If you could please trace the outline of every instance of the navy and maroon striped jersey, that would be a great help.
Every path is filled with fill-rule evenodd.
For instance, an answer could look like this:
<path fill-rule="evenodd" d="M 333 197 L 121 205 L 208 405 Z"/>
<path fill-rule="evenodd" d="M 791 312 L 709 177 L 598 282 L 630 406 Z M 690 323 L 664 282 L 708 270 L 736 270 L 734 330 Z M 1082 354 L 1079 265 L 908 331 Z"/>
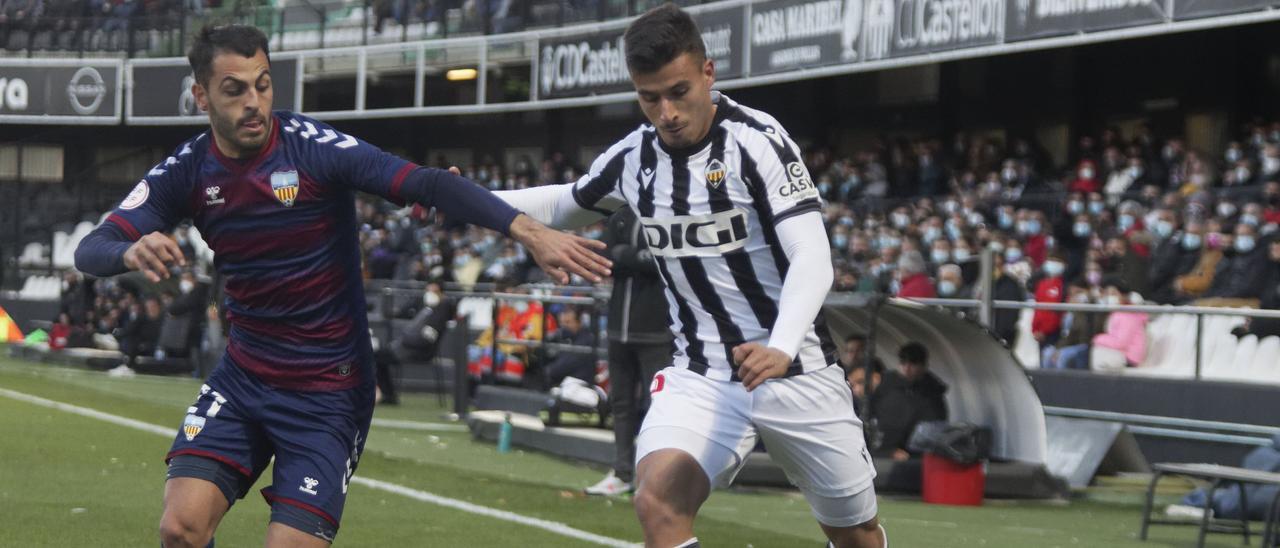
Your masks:
<path fill-rule="evenodd" d="M 435 190 L 429 177 L 452 176 L 443 171 L 422 168 L 306 116 L 277 110 L 268 145 L 254 158 L 239 160 L 221 155 L 208 131 L 181 145 L 170 157 L 150 171 L 99 228 L 116 230 L 127 242 L 152 232 L 166 231 L 184 219 L 191 219 L 215 253 L 215 266 L 225 278 L 226 314 L 230 327 L 228 356 L 234 363 L 277 388 L 314 391 L 342 390 L 372 380 L 372 362 L 361 270 L 354 192 L 363 191 L 400 203 L 433 201 Z M 516 213 L 512 210 L 503 214 L 498 228 L 505 228 Z"/>

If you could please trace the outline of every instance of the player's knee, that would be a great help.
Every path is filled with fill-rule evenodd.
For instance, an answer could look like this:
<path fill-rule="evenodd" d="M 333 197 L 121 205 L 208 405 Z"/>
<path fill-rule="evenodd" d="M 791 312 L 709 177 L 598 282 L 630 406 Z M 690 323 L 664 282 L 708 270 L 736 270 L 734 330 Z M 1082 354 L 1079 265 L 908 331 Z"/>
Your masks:
<path fill-rule="evenodd" d="M 642 489 L 636 492 L 633 501 L 638 518 L 646 529 L 659 528 L 676 522 L 679 517 L 676 506 L 670 498 L 652 489 Z"/>
<path fill-rule="evenodd" d="M 212 532 L 189 521 L 169 514 L 162 517 L 159 529 L 163 548 L 203 548 L 207 546 L 212 536 Z"/>

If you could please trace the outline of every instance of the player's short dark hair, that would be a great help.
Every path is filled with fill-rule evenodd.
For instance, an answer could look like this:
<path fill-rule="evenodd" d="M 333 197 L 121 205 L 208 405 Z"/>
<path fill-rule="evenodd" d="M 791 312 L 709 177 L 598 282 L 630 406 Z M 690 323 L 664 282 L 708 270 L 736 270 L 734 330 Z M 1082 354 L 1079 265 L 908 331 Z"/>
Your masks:
<path fill-rule="evenodd" d="M 928 366 L 928 353 L 927 349 L 923 344 L 916 342 L 910 342 L 903 345 L 898 352 L 898 357 L 900 362 L 909 363 L 922 366 Z"/>
<path fill-rule="evenodd" d="M 235 53 L 247 58 L 252 57 L 261 50 L 270 62 L 268 40 L 262 31 L 252 25 L 216 25 L 205 25 L 196 36 L 188 55 L 188 60 L 197 81 L 202 85 L 206 85 L 211 75 L 213 58 L 220 52 L 227 53 Z"/>
<path fill-rule="evenodd" d="M 846 337 L 845 340 L 846 343 L 853 341 L 858 341 L 864 343 L 866 342 L 867 338 L 864 334 L 858 333 L 852 333 Z"/>
<path fill-rule="evenodd" d="M 693 53 L 699 62 L 706 58 L 705 45 L 697 25 L 689 14 L 672 3 L 668 2 L 650 10 L 631 23 L 625 31 L 624 42 L 627 67 L 632 73 L 649 74 L 657 71 L 684 53 Z"/>

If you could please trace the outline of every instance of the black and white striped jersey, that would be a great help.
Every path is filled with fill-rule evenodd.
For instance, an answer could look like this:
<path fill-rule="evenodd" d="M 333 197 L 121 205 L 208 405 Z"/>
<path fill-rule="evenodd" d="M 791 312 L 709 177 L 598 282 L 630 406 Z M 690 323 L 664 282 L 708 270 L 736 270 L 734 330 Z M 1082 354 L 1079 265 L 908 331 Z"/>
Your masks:
<path fill-rule="evenodd" d="M 644 124 L 598 157 L 587 174 L 574 184 L 573 195 L 579 206 L 606 214 L 626 204 L 639 215 L 649 248 L 665 282 L 672 329 L 677 341 L 674 364 L 719 380 L 736 380 L 731 349 L 744 342 L 767 343 L 778 316 L 780 295 L 789 264 L 774 227 L 778 222 L 799 214 L 821 210 L 822 200 L 800 157 L 799 148 L 772 116 L 735 103 L 719 92 L 712 92 L 717 108 L 711 131 L 702 142 L 679 151 L 664 146 L 652 125 Z M 821 312 L 808 330 L 788 376 L 816 370 L 836 362 L 836 354 Z"/>

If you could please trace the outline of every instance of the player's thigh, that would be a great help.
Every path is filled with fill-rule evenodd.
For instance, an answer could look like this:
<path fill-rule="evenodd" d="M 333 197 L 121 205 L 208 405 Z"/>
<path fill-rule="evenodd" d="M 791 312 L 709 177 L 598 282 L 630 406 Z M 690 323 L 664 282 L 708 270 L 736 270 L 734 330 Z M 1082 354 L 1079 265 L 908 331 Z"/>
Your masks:
<path fill-rule="evenodd" d="M 667 450 L 678 450 L 687 454 L 698 463 L 712 486 L 728 484 L 754 444 L 755 433 L 748 418 L 749 397 L 740 384 L 712 380 L 682 368 L 668 367 L 657 374 L 651 384 L 651 407 L 646 415 L 637 440 L 636 460 L 641 465 L 649 454 Z"/>
<path fill-rule="evenodd" d="M 876 474 L 863 437 L 862 427 L 853 410 L 851 392 L 839 367 L 830 366 L 819 371 L 769 382 L 756 391 L 752 409 L 752 419 L 772 459 L 782 467 L 792 481 L 805 492 L 827 497 L 844 497 L 861 491 L 871 485 Z"/>
<path fill-rule="evenodd" d="M 282 524 L 327 541 L 333 540 L 341 521 L 350 479 L 357 468 L 368 432 L 373 408 L 372 389 L 360 388 L 336 392 L 311 392 L 307 393 L 279 391 L 278 398 L 266 408 L 264 422 L 269 436 L 275 448 L 275 462 L 272 485 L 261 491 L 272 506 L 272 522 Z"/>
<path fill-rule="evenodd" d="M 254 412 L 263 394 L 262 387 L 255 384 L 232 366 L 219 368 L 199 390 L 196 400 L 188 409 L 166 459 L 168 483 L 183 492 L 189 490 L 187 481 L 175 482 L 180 479 L 201 480 L 194 485 L 207 484 L 223 496 L 228 507 L 244 495 L 269 462 L 272 448 Z"/>

